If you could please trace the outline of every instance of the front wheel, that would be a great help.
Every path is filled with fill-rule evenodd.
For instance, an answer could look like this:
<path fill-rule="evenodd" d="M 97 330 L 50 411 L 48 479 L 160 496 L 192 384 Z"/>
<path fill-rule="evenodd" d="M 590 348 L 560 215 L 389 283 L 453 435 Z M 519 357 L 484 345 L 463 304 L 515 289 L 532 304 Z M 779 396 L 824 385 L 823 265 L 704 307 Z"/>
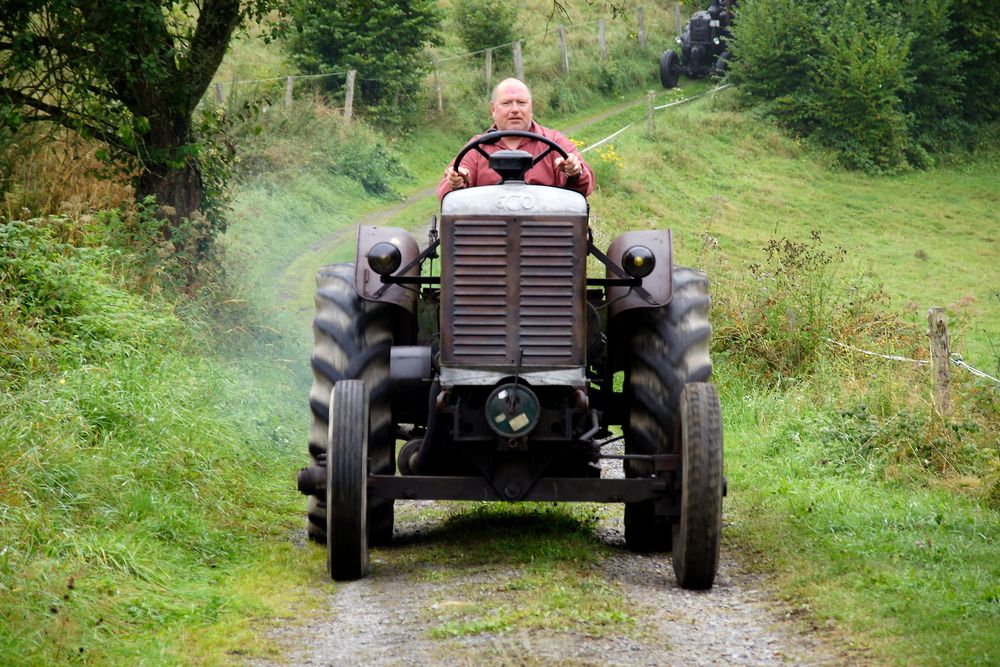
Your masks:
<path fill-rule="evenodd" d="M 680 69 L 678 58 L 678 54 L 673 50 L 667 50 L 661 55 L 659 73 L 662 86 L 667 89 L 675 87 L 679 81 Z"/>
<path fill-rule="evenodd" d="M 367 487 L 368 430 L 369 416 L 368 403 L 363 380 L 342 380 L 334 386 L 330 397 L 329 430 L 327 457 L 326 511 L 327 519 L 327 555 L 328 571 L 333 579 L 339 581 L 360 579 L 368 572 Z"/>
<path fill-rule="evenodd" d="M 673 566 L 678 583 L 682 588 L 700 590 L 711 588 L 717 571 L 720 550 L 723 486 L 723 443 L 720 402 L 715 386 L 709 383 L 692 383 L 685 386 L 681 399 L 681 455 L 682 459 L 680 517 L 673 525 Z"/>

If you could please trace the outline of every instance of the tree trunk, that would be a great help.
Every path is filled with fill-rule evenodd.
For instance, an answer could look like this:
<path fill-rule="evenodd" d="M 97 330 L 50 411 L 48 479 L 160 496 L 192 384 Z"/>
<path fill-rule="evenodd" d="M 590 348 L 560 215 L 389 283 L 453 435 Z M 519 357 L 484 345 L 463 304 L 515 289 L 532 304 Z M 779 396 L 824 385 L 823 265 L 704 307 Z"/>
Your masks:
<path fill-rule="evenodd" d="M 193 158 L 189 158 L 180 168 L 164 164 L 146 164 L 136 183 L 136 197 L 140 202 L 149 196 L 154 196 L 160 207 L 161 214 L 172 222 L 164 234 L 169 241 L 173 231 L 184 219 L 191 219 L 192 215 L 201 208 L 203 189 L 200 171 Z"/>

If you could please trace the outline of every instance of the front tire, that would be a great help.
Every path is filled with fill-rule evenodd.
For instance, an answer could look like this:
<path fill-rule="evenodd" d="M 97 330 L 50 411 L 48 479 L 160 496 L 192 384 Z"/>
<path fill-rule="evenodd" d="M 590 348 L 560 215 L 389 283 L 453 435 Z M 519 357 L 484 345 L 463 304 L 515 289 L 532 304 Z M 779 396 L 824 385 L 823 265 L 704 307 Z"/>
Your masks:
<path fill-rule="evenodd" d="M 359 379 L 364 381 L 367 392 L 370 416 L 368 439 L 370 467 L 374 474 L 395 474 L 395 431 L 392 418 L 389 372 L 390 352 L 393 340 L 391 305 L 361 300 L 354 287 L 354 266 L 350 262 L 323 267 L 317 274 L 316 313 L 313 325 L 315 343 L 312 358 L 313 382 L 309 397 L 312 420 L 309 436 L 309 452 L 313 465 L 325 466 L 327 462 L 329 400 L 333 386 L 344 379 Z M 370 541 L 373 546 L 388 544 L 392 540 L 394 516 L 392 500 L 375 498 L 368 505 Z M 327 507 L 324 497 L 309 496 L 307 506 L 307 531 L 311 539 L 326 544 Z"/>
<path fill-rule="evenodd" d="M 327 518 L 327 558 L 328 570 L 332 578 L 337 581 L 354 580 L 364 577 L 368 570 L 368 534 L 367 479 L 369 412 L 364 381 L 343 379 L 334 386 L 330 399 L 326 500 Z"/>
<path fill-rule="evenodd" d="M 712 372 L 709 345 L 711 330 L 708 315 L 710 301 L 708 279 L 702 272 L 678 266 L 672 273 L 672 298 L 666 307 L 633 311 L 626 323 L 630 332 L 629 345 L 631 355 L 626 368 L 625 391 L 630 408 L 625 430 L 626 454 L 652 455 L 675 452 L 681 435 L 681 395 L 687 382 L 708 382 Z M 672 530 L 670 517 L 657 513 L 653 500 L 636 503 L 626 503 L 624 516 L 626 545 L 632 550 L 639 552 L 666 552 L 672 549 Z M 650 477 L 655 473 L 650 461 L 626 461 L 626 477 Z"/>
<path fill-rule="evenodd" d="M 678 60 L 678 54 L 673 50 L 667 50 L 661 55 L 659 71 L 661 83 L 666 90 L 674 87 L 678 84 L 680 72 L 680 68 Z"/>
<path fill-rule="evenodd" d="M 673 566 L 678 583 L 684 589 L 704 590 L 712 587 L 718 566 L 721 536 L 723 484 L 723 441 L 720 403 L 715 386 L 708 383 L 693 383 L 686 386 L 681 397 L 682 425 L 681 449 L 682 467 L 681 516 L 673 527 Z"/>

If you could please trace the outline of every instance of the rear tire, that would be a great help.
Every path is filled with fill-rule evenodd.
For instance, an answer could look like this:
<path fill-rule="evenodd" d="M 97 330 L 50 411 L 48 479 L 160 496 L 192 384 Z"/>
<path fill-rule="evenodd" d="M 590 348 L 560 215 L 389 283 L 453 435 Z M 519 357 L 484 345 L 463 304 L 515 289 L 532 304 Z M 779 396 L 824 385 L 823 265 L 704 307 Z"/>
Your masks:
<path fill-rule="evenodd" d="M 625 431 L 626 453 L 648 455 L 675 452 L 681 433 L 681 394 L 687 382 L 706 382 L 711 378 L 712 366 L 709 354 L 710 327 L 708 313 L 710 301 L 708 279 L 702 272 L 678 266 L 672 273 L 672 298 L 668 305 L 661 308 L 633 311 L 626 322 L 631 356 L 626 368 L 625 391 L 630 409 Z M 656 514 L 653 500 L 637 503 L 626 503 L 624 516 L 626 544 L 631 550 L 641 552 L 664 552 L 672 549 L 672 530 L 670 517 Z M 625 461 L 626 477 L 651 477 L 654 473 L 652 463 L 645 461 Z"/>
<path fill-rule="evenodd" d="M 368 428 L 369 412 L 364 382 L 357 380 L 342 380 L 335 385 L 330 400 L 326 503 L 327 513 L 327 558 L 328 570 L 332 578 L 337 581 L 354 580 L 364 577 L 368 570 L 367 488 Z"/>
<path fill-rule="evenodd" d="M 354 289 L 354 266 L 350 263 L 325 266 L 317 272 L 316 313 L 313 325 L 315 343 L 312 358 L 313 382 L 309 397 L 312 420 L 309 436 L 309 453 L 313 465 L 326 466 L 330 393 L 334 385 L 343 379 L 361 379 L 365 382 L 370 414 L 370 429 L 368 434 L 369 466 L 374 474 L 395 474 L 395 435 L 390 402 L 389 358 L 393 339 L 391 306 L 362 300 Z M 370 542 L 373 546 L 388 544 L 392 541 L 394 515 L 392 499 L 373 498 L 368 507 Z M 310 538 L 321 543 L 326 543 L 327 512 L 325 498 L 310 496 L 307 503 L 307 532 Z"/>
<path fill-rule="evenodd" d="M 667 50 L 661 55 L 659 71 L 661 83 L 664 88 L 669 89 L 674 87 L 678 84 L 680 72 L 680 68 L 676 51 L 672 50 Z"/>
<path fill-rule="evenodd" d="M 684 589 L 704 590 L 712 587 L 718 566 L 721 535 L 723 484 L 723 441 L 720 403 L 715 386 L 708 383 L 693 383 L 686 386 L 681 399 L 682 421 L 681 455 L 682 465 L 681 517 L 673 526 L 673 566 L 678 583 Z"/>

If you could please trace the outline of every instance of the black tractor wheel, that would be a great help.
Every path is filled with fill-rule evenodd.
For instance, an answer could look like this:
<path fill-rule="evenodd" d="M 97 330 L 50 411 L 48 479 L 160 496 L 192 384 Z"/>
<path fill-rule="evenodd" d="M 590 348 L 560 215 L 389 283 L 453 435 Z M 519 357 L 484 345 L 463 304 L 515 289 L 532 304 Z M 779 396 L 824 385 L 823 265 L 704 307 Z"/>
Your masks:
<path fill-rule="evenodd" d="M 368 572 L 367 487 L 368 440 L 369 410 L 364 381 L 343 379 L 334 386 L 330 400 L 329 421 L 329 448 L 327 454 L 327 475 L 326 498 L 327 520 L 327 554 L 328 570 L 332 578 L 337 581 L 354 580 L 364 577 Z"/>
<path fill-rule="evenodd" d="M 675 87 L 679 81 L 680 71 L 680 67 L 678 55 L 675 50 L 667 50 L 661 55 L 659 73 L 662 86 L 667 89 Z"/>
<path fill-rule="evenodd" d="M 629 414 L 625 429 L 626 453 L 646 455 L 675 452 L 681 433 L 681 395 L 686 383 L 709 381 L 712 371 L 709 347 L 711 330 L 708 318 L 709 302 L 708 279 L 702 272 L 677 266 L 673 272 L 672 298 L 668 305 L 661 308 L 636 310 L 626 314 L 630 357 L 625 370 L 625 391 L 629 406 Z M 652 500 L 638 503 L 626 503 L 624 518 L 626 543 L 631 550 L 640 552 L 671 551 L 672 531 L 670 517 L 656 514 Z M 626 461 L 626 477 L 649 477 L 653 475 L 653 466 L 649 461 Z"/>
<path fill-rule="evenodd" d="M 681 517 L 673 525 L 673 566 L 678 583 L 682 588 L 700 590 L 711 588 L 716 575 L 719 557 L 722 515 L 723 481 L 723 441 L 720 403 L 715 386 L 709 383 L 693 383 L 686 386 L 681 398 L 682 424 L 681 448 L 682 468 Z"/>
<path fill-rule="evenodd" d="M 395 473 L 395 430 L 392 418 L 389 373 L 389 361 L 392 342 L 392 306 L 364 301 L 355 292 L 353 263 L 325 266 L 317 273 L 316 313 L 313 325 L 315 343 L 312 358 L 313 382 L 309 397 L 312 420 L 309 436 L 309 453 L 314 465 L 326 465 L 330 391 L 336 383 L 346 379 L 362 379 L 366 387 L 370 414 L 369 445 L 369 466 L 373 473 L 390 475 Z M 392 500 L 376 498 L 368 505 L 370 544 L 377 546 L 391 543 L 394 517 Z M 321 543 L 326 543 L 326 506 L 324 498 L 310 495 L 307 506 L 307 530 L 310 537 Z"/>

